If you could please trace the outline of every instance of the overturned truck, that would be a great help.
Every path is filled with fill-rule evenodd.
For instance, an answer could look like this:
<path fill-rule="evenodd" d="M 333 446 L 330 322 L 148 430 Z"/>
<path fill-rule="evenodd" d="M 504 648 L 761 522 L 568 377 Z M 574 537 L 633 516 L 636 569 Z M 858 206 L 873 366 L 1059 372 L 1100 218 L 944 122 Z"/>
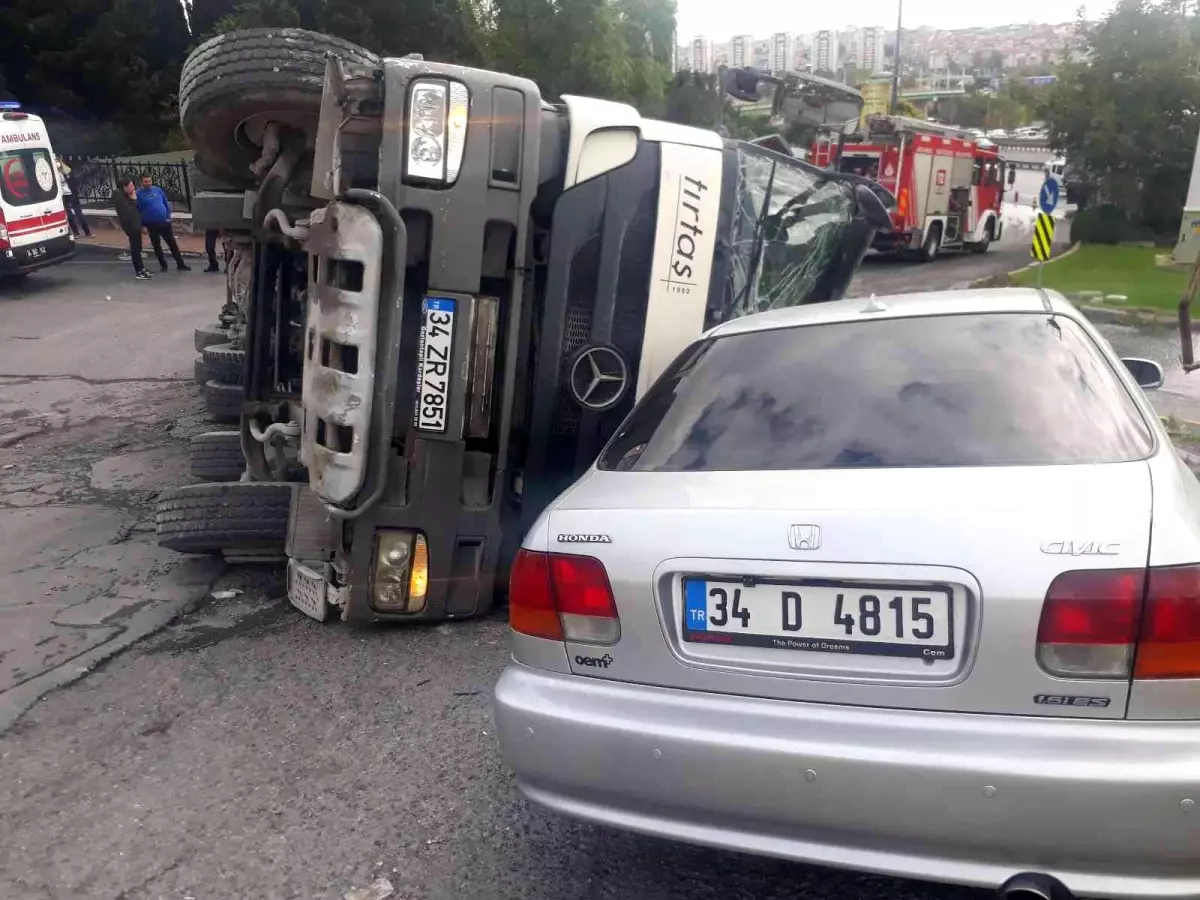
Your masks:
<path fill-rule="evenodd" d="M 548 104 L 533 82 L 519 77 L 406 57 L 381 59 L 346 42 L 299 30 L 265 29 L 228 34 L 201 45 L 184 64 L 180 97 L 183 125 L 196 151 L 196 165 L 225 188 L 199 194 L 193 208 L 200 227 L 221 229 L 234 249 L 223 328 L 239 358 L 239 430 L 233 435 L 239 481 L 186 485 L 163 493 L 158 510 L 159 542 L 182 551 L 287 557 L 290 601 L 317 620 L 334 614 L 351 621 L 412 621 L 479 615 L 491 607 L 513 551 L 539 512 L 587 468 L 658 374 L 707 328 L 736 315 L 841 297 L 877 228 L 888 226 L 887 195 L 861 178 L 813 168 L 791 157 L 779 140 L 764 146 L 727 139 L 715 132 L 645 119 L 627 105 L 570 95 Z"/>

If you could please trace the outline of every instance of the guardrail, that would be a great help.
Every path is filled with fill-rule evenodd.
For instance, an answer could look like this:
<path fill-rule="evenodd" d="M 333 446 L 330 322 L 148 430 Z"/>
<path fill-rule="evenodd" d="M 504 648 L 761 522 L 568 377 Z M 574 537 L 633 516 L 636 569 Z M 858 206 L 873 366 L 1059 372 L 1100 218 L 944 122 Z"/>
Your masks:
<path fill-rule="evenodd" d="M 71 169 L 72 189 L 84 206 L 110 206 L 113 190 L 131 178 L 140 187 L 142 174 L 148 172 L 154 183 L 164 191 L 174 208 L 190 210 L 192 191 L 188 171 L 188 164 L 184 162 L 147 162 L 119 157 L 99 158 L 63 157 Z"/>

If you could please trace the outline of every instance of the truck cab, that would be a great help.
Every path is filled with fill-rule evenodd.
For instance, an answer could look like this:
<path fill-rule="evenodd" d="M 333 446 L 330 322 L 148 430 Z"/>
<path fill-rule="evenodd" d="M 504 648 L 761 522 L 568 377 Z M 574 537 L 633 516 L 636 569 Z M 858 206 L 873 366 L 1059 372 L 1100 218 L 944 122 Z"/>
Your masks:
<path fill-rule="evenodd" d="M 874 184 L 713 132 L 646 119 L 624 104 L 570 95 L 548 104 L 534 83 L 514 76 L 408 58 L 365 64 L 328 58 L 318 112 L 308 133 L 283 123 L 264 142 L 278 151 L 245 203 L 253 235 L 242 433 L 249 481 L 299 480 L 288 528 L 289 598 L 308 615 L 361 622 L 442 619 L 477 615 L 490 608 L 516 546 L 542 509 L 587 469 L 637 400 L 682 350 L 705 330 L 739 314 L 841 297 L 877 229 L 890 220 Z"/>

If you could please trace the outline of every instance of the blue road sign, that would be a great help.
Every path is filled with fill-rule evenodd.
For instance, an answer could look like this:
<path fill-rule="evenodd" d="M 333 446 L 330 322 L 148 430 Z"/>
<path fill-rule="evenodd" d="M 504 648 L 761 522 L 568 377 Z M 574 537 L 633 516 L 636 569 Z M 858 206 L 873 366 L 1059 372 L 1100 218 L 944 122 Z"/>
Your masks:
<path fill-rule="evenodd" d="M 1057 180 L 1053 177 L 1047 177 L 1040 190 L 1038 200 L 1041 211 L 1048 215 L 1052 214 L 1059 200 L 1059 186 Z"/>

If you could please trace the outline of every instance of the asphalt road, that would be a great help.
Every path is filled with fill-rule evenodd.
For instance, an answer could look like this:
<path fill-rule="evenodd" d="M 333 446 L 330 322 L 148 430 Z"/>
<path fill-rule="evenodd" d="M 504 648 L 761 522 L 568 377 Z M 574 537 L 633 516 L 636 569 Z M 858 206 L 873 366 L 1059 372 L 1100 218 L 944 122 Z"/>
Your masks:
<path fill-rule="evenodd" d="M 451 625 L 363 630 L 312 622 L 287 606 L 279 567 L 229 568 L 208 587 L 241 591 L 233 600 L 206 599 L 180 619 L 39 702 L 0 738 L 0 896 L 8 900 L 242 900 L 246 898 L 343 898 L 374 883 L 379 897 L 665 900 L 859 900 L 984 900 L 984 892 L 804 866 L 681 845 L 574 823 L 523 802 L 496 749 L 489 692 L 506 659 L 506 627 L 501 615 Z M 186 345 L 192 325 L 207 322 L 211 311 L 199 281 L 171 281 L 174 296 L 147 293 L 94 317 L 89 306 L 126 283 L 119 266 L 64 267 L 30 311 L 31 298 L 0 298 L 10 317 L 0 326 L 0 350 L 86 323 L 121 334 L 139 326 Z M 158 436 L 160 449 L 179 448 L 198 424 L 199 399 L 183 378 L 191 354 L 164 370 L 140 359 L 159 352 L 136 340 L 124 344 L 126 360 L 89 361 L 69 339 L 48 340 L 41 358 L 21 361 L 52 373 L 85 367 L 147 373 L 135 398 L 143 420 L 170 422 Z M 107 430 L 71 443 L 70 424 L 40 432 L 4 451 L 0 465 L 69 479 L 121 451 L 111 429 L 144 439 L 127 412 Z M 1167 337 L 1117 330 L 1118 349 L 1170 350 Z M 125 493 L 119 499 L 138 523 L 146 502 Z M 100 427 L 112 403 L 134 402 L 90 397 Z"/>

